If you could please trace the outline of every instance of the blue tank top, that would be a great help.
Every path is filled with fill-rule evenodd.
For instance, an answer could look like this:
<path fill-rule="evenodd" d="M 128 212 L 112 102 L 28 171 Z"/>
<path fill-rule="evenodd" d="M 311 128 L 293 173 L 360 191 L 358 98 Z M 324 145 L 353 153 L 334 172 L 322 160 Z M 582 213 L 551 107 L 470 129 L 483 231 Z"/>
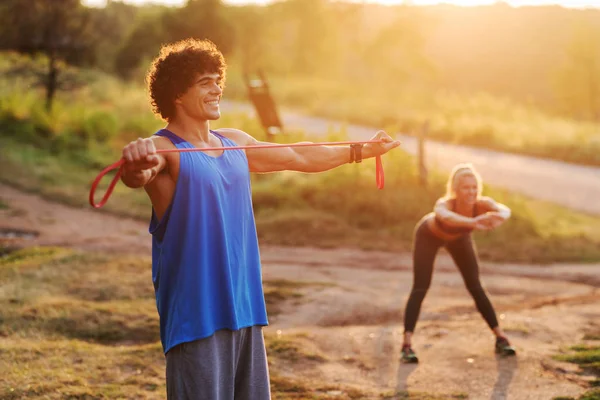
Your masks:
<path fill-rule="evenodd" d="M 180 161 L 180 170 L 171 204 L 159 222 L 153 210 L 149 231 L 152 235 L 152 276 L 160 322 L 160 336 L 165 353 L 178 344 L 208 337 L 218 330 L 224 329 L 237 330 L 245 327 L 268 324 L 263 291 L 259 250 L 252 204 L 250 178 L 247 158 L 243 150 L 226 150 L 218 157 L 212 157 L 200 151 L 179 153 Z M 162 129 L 155 134 L 166 137 L 178 148 L 194 148 L 194 146 L 166 129 Z M 234 142 L 212 131 L 221 140 L 223 147 L 237 146 Z"/>

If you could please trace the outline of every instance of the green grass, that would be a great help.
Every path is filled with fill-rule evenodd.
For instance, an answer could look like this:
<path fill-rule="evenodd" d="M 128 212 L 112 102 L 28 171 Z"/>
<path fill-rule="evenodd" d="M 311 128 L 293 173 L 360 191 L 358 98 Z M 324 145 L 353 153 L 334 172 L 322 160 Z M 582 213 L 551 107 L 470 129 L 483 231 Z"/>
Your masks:
<path fill-rule="evenodd" d="M 126 346 L 107 346 L 76 340 L 63 339 L 53 340 L 44 339 L 30 340 L 11 337 L 0 342 L 0 354 L 4 360 L 10 360 L 11 368 L 1 367 L 4 383 L 0 390 L 0 397 L 5 399 L 44 398 L 52 399 L 119 398 L 146 398 L 157 399 L 164 398 L 165 391 L 162 350 L 159 343 L 143 345 L 133 344 Z"/>
<path fill-rule="evenodd" d="M 272 358 L 270 362 L 272 365 L 280 362 L 303 363 L 321 363 L 327 360 L 326 356 L 317 352 L 310 352 L 305 350 L 305 342 L 309 340 L 306 336 L 301 334 L 289 335 L 277 334 L 265 335 L 265 338 L 267 349 Z"/>
<path fill-rule="evenodd" d="M 149 272 L 149 260 L 129 257 L 114 257 L 98 254 L 79 253 L 60 248 L 35 247 L 15 251 L 0 258 L 0 358 L 9 362 L 0 364 L 0 373 L 3 377 L 0 395 L 3 399 L 44 398 L 54 399 L 71 398 L 164 398 L 164 358 L 158 338 L 158 322 Z"/>
<path fill-rule="evenodd" d="M 595 389 L 588 391 L 579 397 L 577 398 L 564 396 L 554 397 L 553 400 L 600 400 L 600 390 L 598 389 Z"/>
<path fill-rule="evenodd" d="M 555 358 L 558 360 L 565 361 L 577 364 L 582 368 L 588 370 L 596 375 L 600 378 L 600 346 L 594 345 L 580 345 L 571 347 L 570 351 L 566 354 L 557 355 Z"/>
<path fill-rule="evenodd" d="M 444 177 L 433 172 L 429 188 L 420 188 L 414 160 L 399 149 L 383 157 L 386 174 L 386 188 L 380 192 L 374 186 L 374 163 L 370 159 L 359 165 L 349 165 L 317 175 L 288 172 L 253 176 L 253 198 L 260 243 L 293 246 L 354 247 L 373 250 L 405 251 L 410 250 L 414 225 L 425 213 L 430 212 L 436 199 L 444 190 Z M 508 205 L 513 210 L 513 217 L 507 224 L 492 233 L 476 234 L 480 257 L 485 260 L 523 262 L 591 262 L 600 260 L 600 218 L 569 210 L 566 208 L 487 187 L 484 193 Z M 0 181 L 67 204 L 87 207 L 87 197 L 91 181 L 103 166 L 111 162 L 99 146 L 92 150 L 56 154 L 45 148 L 18 142 L 11 138 L 2 138 L 0 142 Z M 127 189 L 123 184 L 118 184 L 113 195 L 104 210 L 112 213 L 148 219 L 150 204 L 144 191 Z M 252 127 L 255 122 L 242 115 L 229 117 L 230 123 L 238 120 L 242 126 Z M 100 198 L 108 182 L 106 178 L 95 199 Z M 104 165 L 100 161 L 103 157 L 107 159 Z"/>
<path fill-rule="evenodd" d="M 557 360 L 578 364 L 583 372 L 594 375 L 596 379 L 590 382 L 591 389 L 576 399 L 579 400 L 600 400 L 600 346 L 596 344 L 582 344 L 573 346 L 560 354 L 553 356 Z M 584 335 L 584 340 L 600 340 L 600 331 L 595 329 Z M 552 400 L 575 400 L 574 398 L 568 397 L 557 397 Z"/>
<path fill-rule="evenodd" d="M 18 250 L 0 258 L 0 377 L 0 399 L 66 399 L 129 398 L 164 399 L 166 391 L 164 377 L 165 362 L 158 335 L 158 319 L 152 286 L 150 259 L 81 252 L 55 247 L 33 247 Z M 273 398 L 282 400 L 337 399 L 364 399 L 368 394 L 359 389 L 304 380 L 297 376 L 290 376 L 284 370 L 310 367 L 327 361 L 327 355 L 309 349 L 310 338 L 304 333 L 288 334 L 265 334 L 265 339 L 269 360 Z M 265 286 L 287 293 L 270 297 L 270 307 L 296 299 L 295 293 L 308 286 L 323 285 L 317 282 L 297 282 L 286 280 L 265 281 Z"/>
<path fill-rule="evenodd" d="M 431 400 L 454 399 L 468 399 L 468 395 L 463 393 L 459 393 L 440 395 L 435 395 L 419 392 L 412 392 L 403 391 L 387 394 L 382 395 L 381 398 L 385 400 Z"/>

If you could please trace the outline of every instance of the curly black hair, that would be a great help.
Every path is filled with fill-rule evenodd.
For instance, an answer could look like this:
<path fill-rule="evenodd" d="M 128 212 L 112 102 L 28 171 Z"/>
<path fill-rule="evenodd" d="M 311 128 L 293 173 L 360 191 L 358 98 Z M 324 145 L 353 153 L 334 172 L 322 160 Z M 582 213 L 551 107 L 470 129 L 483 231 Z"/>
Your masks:
<path fill-rule="evenodd" d="M 224 86 L 226 71 L 226 64 L 223 56 L 214 43 L 209 40 L 200 40 L 191 38 L 162 46 L 159 54 L 152 62 L 146 78 L 151 104 L 154 112 L 167 121 L 171 120 L 175 115 L 175 100 L 193 85 L 198 75 L 206 73 L 219 73 L 221 85 Z"/>

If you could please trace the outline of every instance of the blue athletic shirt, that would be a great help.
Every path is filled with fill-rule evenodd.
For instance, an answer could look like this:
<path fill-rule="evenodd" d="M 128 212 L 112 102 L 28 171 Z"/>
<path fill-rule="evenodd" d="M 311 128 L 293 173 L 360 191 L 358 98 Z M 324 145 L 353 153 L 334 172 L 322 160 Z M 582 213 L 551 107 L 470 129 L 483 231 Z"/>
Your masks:
<path fill-rule="evenodd" d="M 218 330 L 224 329 L 237 330 L 245 327 L 268 324 L 262 284 L 262 276 L 258 242 L 252 204 L 250 178 L 247 158 L 243 150 L 227 150 L 217 157 L 212 157 L 200 151 L 179 153 L 180 168 L 175 190 L 171 203 L 159 222 L 153 210 L 149 230 L 152 235 L 152 276 L 160 322 L 160 336 L 165 353 L 178 344 L 208 337 Z M 155 135 L 166 137 L 179 149 L 195 147 L 166 129 L 162 129 Z M 210 131 L 221 140 L 223 147 L 237 146 L 234 142 L 215 132 Z"/>

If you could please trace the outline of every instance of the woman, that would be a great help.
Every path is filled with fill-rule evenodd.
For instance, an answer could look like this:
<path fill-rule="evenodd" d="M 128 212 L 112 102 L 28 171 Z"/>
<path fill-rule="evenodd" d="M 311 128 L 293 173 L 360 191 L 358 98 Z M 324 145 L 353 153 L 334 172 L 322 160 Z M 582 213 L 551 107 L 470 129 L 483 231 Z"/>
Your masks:
<path fill-rule="evenodd" d="M 475 301 L 478 310 L 496 336 L 495 353 L 506 355 L 516 354 L 498 323 L 494 309 L 480 283 L 478 260 L 470 233 L 474 230 L 490 230 L 499 226 L 509 218 L 511 213 L 510 209 L 488 197 L 481 197 L 482 186 L 480 176 L 471 164 L 460 164 L 453 168 L 448 181 L 446 196 L 437 201 L 433 212 L 423 217 L 416 227 L 413 251 L 413 259 L 414 277 L 412 290 L 406 305 L 404 320 L 405 328 L 402 352 L 402 362 L 417 363 L 418 359 L 411 346 L 411 341 L 422 303 L 431 282 L 435 257 L 440 247 L 445 246 L 459 269 L 468 290 Z"/>

